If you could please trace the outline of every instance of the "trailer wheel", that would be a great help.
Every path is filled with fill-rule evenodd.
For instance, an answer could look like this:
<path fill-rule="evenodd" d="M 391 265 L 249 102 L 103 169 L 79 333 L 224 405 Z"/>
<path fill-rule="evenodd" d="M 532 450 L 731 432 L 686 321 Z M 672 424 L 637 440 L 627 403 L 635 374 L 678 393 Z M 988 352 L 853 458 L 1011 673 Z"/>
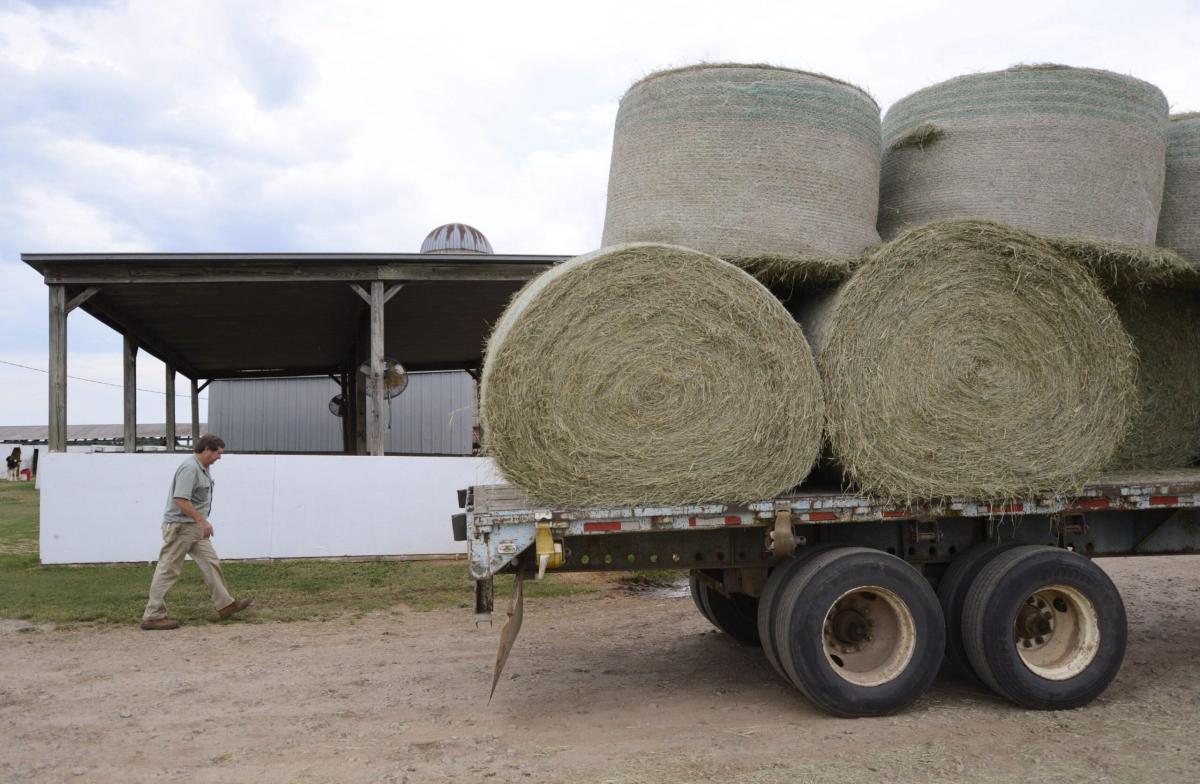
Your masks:
<path fill-rule="evenodd" d="M 900 558 L 868 548 L 840 547 L 815 556 L 794 572 L 780 595 L 775 613 L 775 630 L 779 659 L 792 682 L 817 706 L 835 715 L 850 717 L 882 715 L 904 708 L 923 694 L 936 676 L 945 645 L 945 628 L 938 599 L 924 577 Z"/>
<path fill-rule="evenodd" d="M 705 604 L 702 592 L 703 586 L 699 579 L 697 571 L 694 570 L 689 572 L 689 584 L 690 594 L 694 603 L 702 616 L 712 624 L 717 625 L 711 616 L 709 611 Z"/>
<path fill-rule="evenodd" d="M 790 682 L 790 678 L 780 663 L 775 633 L 774 615 L 782 589 L 788 582 L 797 569 L 806 561 L 815 555 L 842 545 L 826 544 L 817 544 L 803 549 L 793 556 L 782 561 L 772 569 L 764 585 L 757 609 L 757 627 L 760 641 L 766 656 L 773 669 L 786 681 Z"/>
<path fill-rule="evenodd" d="M 968 549 L 954 559 L 938 583 L 937 594 L 942 608 L 946 626 L 946 658 L 964 674 L 982 684 L 982 679 L 975 673 L 967 654 L 963 636 L 962 617 L 967 595 L 977 576 L 994 558 L 1006 551 L 1021 544 L 1016 542 L 995 543 L 991 542 L 981 542 Z"/>
<path fill-rule="evenodd" d="M 714 626 L 740 642 L 748 644 L 758 644 L 759 640 L 756 621 L 758 601 L 753 597 L 742 594 L 734 594 L 731 598 L 711 589 L 700 580 L 695 572 L 691 572 L 689 581 L 693 597 L 703 614 Z"/>
<path fill-rule="evenodd" d="M 1111 683 L 1121 666 L 1127 642 L 1127 620 L 1120 594 L 1107 575 L 1091 561 L 1073 552 L 1046 546 L 1027 545 L 1007 551 L 982 570 L 968 594 L 962 622 L 968 656 L 976 672 L 992 689 L 1023 707 L 1052 710 L 1076 708 L 1089 703 Z"/>

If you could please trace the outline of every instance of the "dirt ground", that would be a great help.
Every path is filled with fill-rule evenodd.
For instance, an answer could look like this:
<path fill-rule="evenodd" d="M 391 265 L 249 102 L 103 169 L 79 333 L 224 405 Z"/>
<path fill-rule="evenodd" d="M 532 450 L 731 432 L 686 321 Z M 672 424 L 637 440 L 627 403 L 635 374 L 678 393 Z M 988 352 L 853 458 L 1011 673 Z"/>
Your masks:
<path fill-rule="evenodd" d="M 1131 620 L 1130 644 L 1123 671 L 1102 699 L 1081 710 L 1057 713 L 1021 711 L 946 669 L 925 698 L 899 716 L 842 721 L 821 714 L 778 680 L 759 649 L 743 646 L 712 630 L 683 591 L 638 592 L 612 587 L 598 594 L 527 603 L 525 625 L 492 705 L 486 698 L 500 625 L 475 631 L 470 611 L 396 612 L 325 622 L 206 625 L 157 634 L 130 628 L 54 630 L 0 622 L 0 782 L 447 782 L 451 781 L 628 782 L 797 782 L 896 781 L 1197 782 L 1200 774 L 1200 556 L 1100 560 L 1123 591 Z"/>

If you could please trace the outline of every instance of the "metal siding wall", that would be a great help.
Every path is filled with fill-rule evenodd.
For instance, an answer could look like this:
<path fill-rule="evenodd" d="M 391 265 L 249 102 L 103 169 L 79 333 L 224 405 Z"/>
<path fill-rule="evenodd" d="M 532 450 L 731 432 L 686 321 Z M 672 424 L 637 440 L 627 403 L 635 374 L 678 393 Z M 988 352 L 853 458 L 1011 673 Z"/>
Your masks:
<path fill-rule="evenodd" d="M 409 385 L 405 392 L 391 401 L 391 429 L 388 436 L 387 451 L 414 454 L 470 454 L 474 408 L 474 382 L 466 372 L 452 372 L 411 373 Z"/>
<path fill-rule="evenodd" d="M 341 420 L 328 412 L 328 401 L 338 390 L 338 385 L 326 377 L 295 379 L 218 380 L 209 385 L 210 429 L 224 439 L 231 451 L 264 452 L 342 452 Z"/>
<path fill-rule="evenodd" d="M 209 429 L 224 439 L 231 451 L 256 452 L 342 452 L 341 420 L 330 414 L 327 407 L 329 399 L 339 391 L 337 384 L 327 378 L 219 380 L 209 386 Z M 475 399 L 474 381 L 466 372 L 411 373 L 408 389 L 391 402 L 391 428 L 387 437 L 386 451 L 413 454 L 471 454 Z"/>

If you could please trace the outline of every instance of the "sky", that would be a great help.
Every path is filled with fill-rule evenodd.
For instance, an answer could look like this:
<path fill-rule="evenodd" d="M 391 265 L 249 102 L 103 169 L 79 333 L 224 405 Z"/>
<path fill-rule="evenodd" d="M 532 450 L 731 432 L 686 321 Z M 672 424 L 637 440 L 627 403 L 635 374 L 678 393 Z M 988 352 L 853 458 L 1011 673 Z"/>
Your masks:
<path fill-rule="evenodd" d="M 1157 83 L 1176 111 L 1200 111 L 1200 0 L 1124 2 L 922 0 L 830 3 L 686 0 L 578 4 L 555 2 L 171 1 L 0 1 L 0 426 L 47 422 L 47 291 L 40 277 L 19 259 L 22 252 L 415 252 L 430 229 L 454 220 L 478 227 L 500 253 L 577 254 L 599 247 L 614 121 L 619 98 L 630 83 L 655 70 L 701 62 L 762 62 L 825 73 L 865 87 L 884 109 L 906 94 L 956 75 L 1044 61 L 1108 69 Z M 121 337 L 78 309 L 69 318 L 68 420 L 72 424 L 121 422 Z M 164 366 L 143 353 L 138 362 L 139 421 L 164 421 Z"/>

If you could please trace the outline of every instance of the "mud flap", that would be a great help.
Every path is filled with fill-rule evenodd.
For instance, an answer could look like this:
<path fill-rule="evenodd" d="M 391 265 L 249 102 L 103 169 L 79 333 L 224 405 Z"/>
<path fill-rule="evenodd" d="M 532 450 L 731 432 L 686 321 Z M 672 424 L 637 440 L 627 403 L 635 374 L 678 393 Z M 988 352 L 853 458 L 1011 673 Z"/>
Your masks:
<path fill-rule="evenodd" d="M 523 584 L 524 576 L 522 571 L 518 570 L 515 576 L 514 587 L 514 592 L 509 605 L 506 622 L 501 632 L 500 641 L 489 698 L 489 704 L 493 696 L 504 666 L 519 633 L 523 618 Z"/>

